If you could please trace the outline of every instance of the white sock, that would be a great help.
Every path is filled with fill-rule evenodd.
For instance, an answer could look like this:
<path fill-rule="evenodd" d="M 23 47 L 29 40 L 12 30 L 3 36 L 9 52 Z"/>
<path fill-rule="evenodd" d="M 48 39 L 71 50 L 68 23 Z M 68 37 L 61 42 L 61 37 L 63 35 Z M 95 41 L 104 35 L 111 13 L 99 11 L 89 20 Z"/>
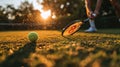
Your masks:
<path fill-rule="evenodd" d="M 95 24 L 94 20 L 89 20 L 90 26 L 90 27 L 95 28 L 96 28 L 95 25 Z"/>

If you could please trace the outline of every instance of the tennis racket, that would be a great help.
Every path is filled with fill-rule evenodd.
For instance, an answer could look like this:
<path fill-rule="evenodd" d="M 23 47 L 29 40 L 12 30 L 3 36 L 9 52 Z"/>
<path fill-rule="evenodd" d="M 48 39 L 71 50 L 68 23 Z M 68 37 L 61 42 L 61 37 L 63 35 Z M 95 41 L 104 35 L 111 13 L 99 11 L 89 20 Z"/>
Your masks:
<path fill-rule="evenodd" d="M 87 19 L 83 20 L 84 21 L 78 20 L 73 21 L 65 27 L 63 28 L 62 32 L 62 36 L 65 36 L 63 37 L 71 35 L 78 31 L 80 29 L 81 25 L 82 25 L 90 20 L 89 19 L 88 17 Z"/>

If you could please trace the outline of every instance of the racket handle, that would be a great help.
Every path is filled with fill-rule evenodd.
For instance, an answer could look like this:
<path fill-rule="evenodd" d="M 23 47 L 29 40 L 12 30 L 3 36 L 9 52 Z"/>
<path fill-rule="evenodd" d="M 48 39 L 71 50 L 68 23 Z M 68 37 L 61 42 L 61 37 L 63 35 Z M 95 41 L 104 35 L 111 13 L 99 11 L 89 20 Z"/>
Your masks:
<path fill-rule="evenodd" d="M 84 20 L 83 19 L 83 23 L 85 23 L 89 21 L 91 19 L 88 18 Z"/>

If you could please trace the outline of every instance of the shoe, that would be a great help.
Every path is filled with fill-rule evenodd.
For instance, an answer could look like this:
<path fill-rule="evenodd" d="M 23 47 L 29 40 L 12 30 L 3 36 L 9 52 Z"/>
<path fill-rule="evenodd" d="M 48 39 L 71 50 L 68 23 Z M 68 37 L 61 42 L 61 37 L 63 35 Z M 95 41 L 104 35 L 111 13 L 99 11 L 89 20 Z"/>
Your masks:
<path fill-rule="evenodd" d="M 92 27 L 88 28 L 90 29 L 85 30 L 85 32 L 97 32 L 97 29 Z"/>
<path fill-rule="evenodd" d="M 120 18 L 118 20 L 120 23 Z"/>

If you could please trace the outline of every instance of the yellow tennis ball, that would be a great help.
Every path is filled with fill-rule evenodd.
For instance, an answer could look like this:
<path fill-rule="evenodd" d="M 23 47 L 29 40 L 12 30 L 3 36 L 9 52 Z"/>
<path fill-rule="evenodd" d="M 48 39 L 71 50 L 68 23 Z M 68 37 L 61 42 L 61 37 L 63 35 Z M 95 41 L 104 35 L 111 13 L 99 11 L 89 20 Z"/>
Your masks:
<path fill-rule="evenodd" d="M 30 32 L 28 35 L 28 39 L 32 42 L 36 42 L 38 38 L 38 34 L 35 32 Z"/>

